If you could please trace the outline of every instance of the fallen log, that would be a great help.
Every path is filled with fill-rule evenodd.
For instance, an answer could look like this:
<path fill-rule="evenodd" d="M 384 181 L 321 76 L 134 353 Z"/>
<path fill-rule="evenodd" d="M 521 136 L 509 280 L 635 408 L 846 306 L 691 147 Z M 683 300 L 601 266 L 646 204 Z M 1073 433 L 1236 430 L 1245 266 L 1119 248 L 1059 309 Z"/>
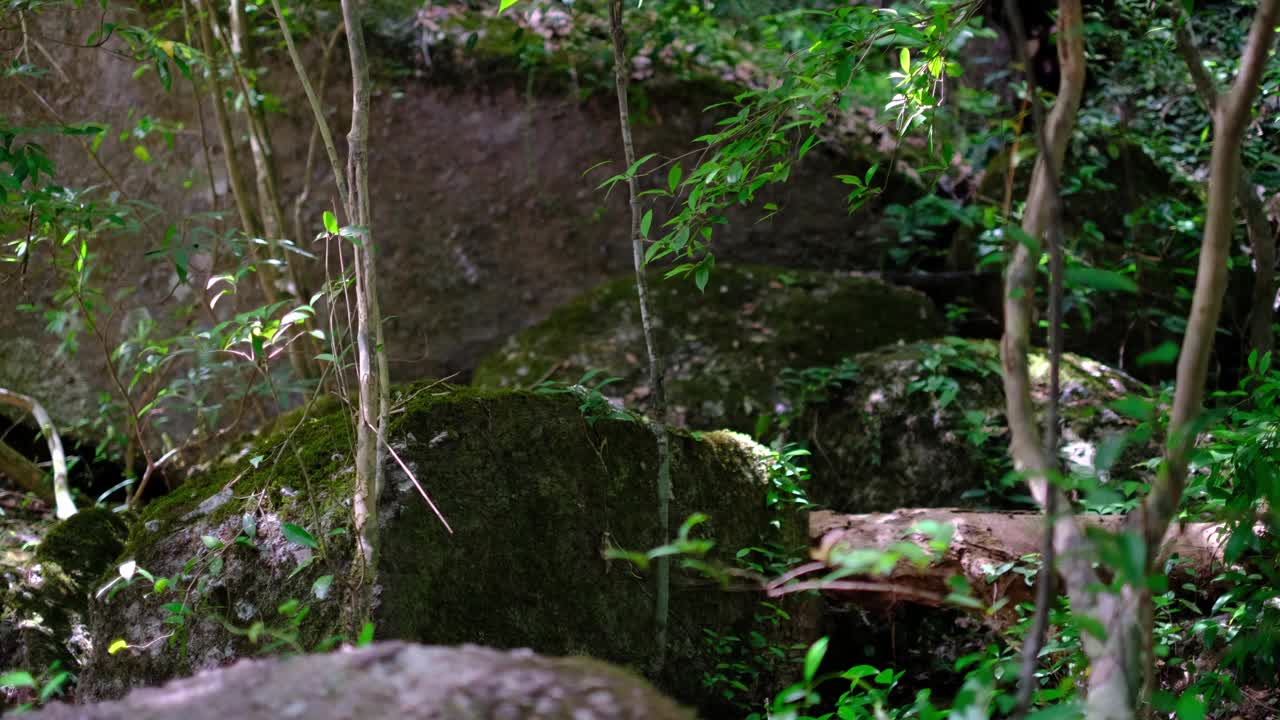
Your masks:
<path fill-rule="evenodd" d="M 972 511 L 952 509 L 905 509 L 889 513 L 856 515 L 819 511 L 809 514 L 812 562 L 770 584 L 770 595 L 815 589 L 871 609 L 907 602 L 932 607 L 957 603 L 952 577 L 965 579 L 973 597 L 983 608 L 994 609 L 991 617 L 997 625 L 1013 620 L 1016 604 L 1033 599 L 1033 573 L 1008 571 L 1020 564 L 1024 569 L 1039 552 L 1045 516 L 1035 512 Z M 1225 568 L 1221 548 L 1227 538 L 1225 525 L 1210 523 L 1173 524 L 1166 535 L 1161 557 L 1177 559 L 1174 575 L 1207 579 Z M 864 550 L 885 550 L 905 541 L 931 555 L 931 562 L 898 561 L 887 573 L 866 573 L 831 577 L 829 572 L 847 568 L 849 559 Z M 1123 516 L 1082 515 L 1077 517 L 1083 526 L 1117 533 L 1125 520 Z M 944 551 L 930 547 L 930 538 L 921 527 L 948 525 L 954 530 Z"/>

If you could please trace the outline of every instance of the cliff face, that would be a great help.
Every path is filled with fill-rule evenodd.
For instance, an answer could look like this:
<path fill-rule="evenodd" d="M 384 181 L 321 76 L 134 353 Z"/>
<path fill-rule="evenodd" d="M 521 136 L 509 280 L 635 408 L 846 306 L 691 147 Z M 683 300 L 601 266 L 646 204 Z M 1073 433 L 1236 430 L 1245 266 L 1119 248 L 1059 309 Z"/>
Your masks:
<path fill-rule="evenodd" d="M 624 196 L 596 188 L 621 165 L 614 98 L 602 91 L 586 94 L 549 71 L 528 72 L 499 52 L 467 67 L 446 66 L 439 52 L 431 68 L 420 67 L 412 47 L 376 41 L 382 71 L 374 100 L 370 147 L 380 289 L 391 320 L 386 329 L 394 376 L 404 379 L 466 371 L 507 337 L 545 318 L 553 308 L 631 266 Z M 132 203 L 143 224 L 99 239 L 96 276 L 111 297 L 128 292 L 112 309 L 107 329 L 116 341 L 139 307 L 162 319 L 168 306 L 201 292 L 211 270 L 226 271 L 227 251 L 212 269 L 209 242 L 186 217 L 218 207 L 228 221 L 202 220 L 218 233 L 237 223 L 209 101 L 202 97 L 203 125 L 195 114 L 190 82 L 178 75 L 167 93 L 152 71 L 133 77 L 137 64 L 105 50 L 80 47 L 100 20 L 88 14 L 33 17 L 59 70 L 0 87 L 0 98 L 16 126 L 94 121 L 110 128 L 96 152 L 112 178 L 106 176 L 79 138 L 51 138 L 46 147 L 57 169 L 56 181 L 69 187 L 98 186 L 97 194 Z M 820 145 L 797 166 L 788 185 L 760 202 L 775 201 L 783 210 L 764 222 L 754 210 L 735 212 L 715 240 L 720 259 L 828 269 L 867 267 L 878 251 L 880 208 L 875 200 L 851 217 L 844 210 L 844 188 L 833 175 L 866 170 L 868 160 L 831 145 Z M 678 156 L 719 117 L 702 109 L 727 98 L 733 89 L 713 78 L 636 83 L 636 139 L 642 151 Z M 277 101 L 268 117 L 286 203 L 292 203 L 305 185 L 312 120 L 287 59 L 274 48 L 262 56 L 261 82 Z M 0 270 L 0 336 L 39 338 L 41 354 L 56 347 L 40 313 L 11 312 L 16 304 L 48 305 L 57 287 L 46 259 L 36 255 L 25 268 Z M 324 276 L 322 247 L 312 244 L 323 211 L 335 205 L 329 167 L 320 151 L 309 171 L 312 189 L 297 243 L 322 257 L 304 263 L 303 276 L 317 286 Z M 333 62 L 327 94 L 330 121 L 341 146 L 350 106 L 345 63 Z M 83 398 L 107 389 L 101 350 L 87 339 L 72 364 L 86 380 Z M 161 248 L 171 227 L 189 258 L 193 282 L 182 286 L 171 261 L 147 254 Z M 895 178 L 889 193 L 916 192 L 908 180 Z M 0 383 L 23 388 L 24 380 L 0 369 Z M 307 50 L 317 79 L 320 37 Z M 212 197 L 203 146 L 212 148 Z M 139 22 L 138 18 L 108 16 L 107 21 Z M 248 147 L 240 147 L 242 162 L 250 168 Z M 251 294 L 240 299 L 242 310 L 255 302 Z"/>

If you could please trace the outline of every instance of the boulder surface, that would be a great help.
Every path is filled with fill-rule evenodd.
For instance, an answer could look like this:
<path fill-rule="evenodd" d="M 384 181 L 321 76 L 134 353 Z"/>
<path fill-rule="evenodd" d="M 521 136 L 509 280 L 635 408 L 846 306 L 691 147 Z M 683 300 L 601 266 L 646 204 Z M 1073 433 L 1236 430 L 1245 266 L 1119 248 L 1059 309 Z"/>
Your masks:
<path fill-rule="evenodd" d="M 665 380 L 674 423 L 695 428 L 723 428 L 752 433 L 759 416 L 772 412 L 778 396 L 777 377 L 784 368 L 831 364 L 846 356 L 901 341 L 927 338 L 942 332 L 943 320 L 927 297 L 917 291 L 896 287 L 865 275 L 791 270 L 767 266 L 717 266 L 701 293 L 690 279 L 663 280 L 656 273 L 649 282 L 657 343 L 665 368 Z M 633 276 L 625 275 L 604 284 L 555 311 L 546 321 L 516 336 L 478 365 L 472 383 L 487 387 L 531 387 L 548 380 L 576 383 L 591 369 L 622 381 L 602 388 L 602 392 L 641 409 L 648 407 L 647 357 Z"/>
<path fill-rule="evenodd" d="M 348 651 L 268 660 L 242 660 L 229 667 L 209 671 L 159 687 L 135 690 L 121 700 L 83 706 L 56 704 L 27 716 L 34 720 L 275 720 L 279 718 L 307 718 L 311 720 L 349 720 L 353 718 L 403 718 L 413 720 L 691 720 L 695 717 L 639 678 L 602 662 L 585 658 L 547 658 L 522 650 L 504 652 L 475 646 L 433 647 L 388 641 Z"/>

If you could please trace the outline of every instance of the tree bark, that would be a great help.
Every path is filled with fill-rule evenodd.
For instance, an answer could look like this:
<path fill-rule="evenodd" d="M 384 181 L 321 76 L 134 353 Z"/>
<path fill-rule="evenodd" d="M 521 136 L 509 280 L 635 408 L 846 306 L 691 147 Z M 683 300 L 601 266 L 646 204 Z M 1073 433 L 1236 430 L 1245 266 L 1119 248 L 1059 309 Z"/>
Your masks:
<path fill-rule="evenodd" d="M 383 482 L 383 461 L 389 400 L 389 383 L 376 285 L 375 256 L 368 177 L 368 143 L 370 100 L 370 77 L 359 0 L 342 0 L 343 18 L 347 36 L 352 76 L 352 119 L 348 135 L 347 212 L 351 223 L 362 228 L 361 245 L 357 250 L 357 330 L 356 334 L 358 383 L 356 488 L 353 499 L 353 513 L 358 544 L 364 567 L 362 607 L 354 608 L 353 619 L 358 622 L 368 618 L 371 611 L 373 584 L 377 561 L 377 505 Z"/>
<path fill-rule="evenodd" d="M 812 543 L 811 558 L 829 569 L 841 569 L 843 554 L 862 549 L 886 549 L 905 539 L 928 552 L 927 539 L 914 529 L 921 523 L 949 524 L 955 529 L 948 548 L 923 567 L 904 561 L 897 564 L 887 576 L 857 576 L 858 585 L 843 587 L 837 579 L 824 592 L 868 606 L 904 601 L 935 607 L 948 604 L 949 578 L 958 575 L 969 581 L 974 597 L 988 607 L 1005 598 L 1009 601 L 989 619 L 998 628 L 1007 627 L 1018 619 L 1015 606 L 1032 598 L 1035 588 L 1019 573 L 1006 573 L 992 579 L 989 569 L 1016 562 L 1039 552 L 1044 515 L 1034 512 L 1006 512 L 935 508 L 905 509 L 883 514 L 843 514 L 820 510 L 809 514 L 809 533 Z M 1158 557 L 1163 560 L 1175 555 L 1185 562 L 1176 571 L 1205 584 L 1225 566 L 1221 549 L 1231 529 L 1215 522 L 1172 525 L 1164 537 Z M 1124 528 L 1124 516 L 1079 515 L 1074 519 L 1084 527 L 1116 532 Z"/>

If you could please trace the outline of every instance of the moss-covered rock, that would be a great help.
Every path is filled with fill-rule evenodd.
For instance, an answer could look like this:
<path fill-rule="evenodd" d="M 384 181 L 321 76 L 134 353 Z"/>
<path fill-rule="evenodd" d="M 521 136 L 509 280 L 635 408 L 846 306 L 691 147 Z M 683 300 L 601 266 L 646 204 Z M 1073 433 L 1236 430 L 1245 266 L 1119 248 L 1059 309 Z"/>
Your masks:
<path fill-rule="evenodd" d="M 585 654 L 646 670 L 654 655 L 653 586 L 648 575 L 601 557 L 606 547 L 645 550 L 662 543 L 657 529 L 655 440 L 651 429 L 638 419 L 588 421 L 575 398 L 422 384 L 399 392 L 389 440 L 397 458 L 388 458 L 387 482 L 378 519 L 381 543 L 375 619 L 378 637 L 444 644 L 473 642 L 500 647 L 529 647 L 548 654 Z M 277 609 L 293 598 L 310 607 L 296 640 L 308 650 L 336 633 L 351 555 L 349 508 L 352 446 L 346 416 L 339 412 L 307 420 L 243 451 L 142 512 L 123 555 L 165 582 L 160 593 L 150 580 L 138 581 L 92 609 L 96 654 L 81 682 L 82 699 L 116 697 L 132 687 L 190 673 L 260 649 L 248 636 L 227 630 L 290 625 Z M 731 561 L 736 548 L 768 542 L 799 549 L 806 541 L 800 520 L 787 517 L 780 531 L 770 526 L 779 516 L 765 507 L 768 470 L 763 449 L 735 433 L 672 434 L 675 499 L 670 512 L 674 527 L 695 511 L 707 514 L 706 534 L 716 539 L 718 557 Z M 757 600 L 749 593 L 723 593 L 703 577 L 675 573 L 666 669 L 653 676 L 659 685 L 686 702 L 698 696 L 703 672 L 715 668 L 701 628 L 742 628 L 751 621 Z M 432 515 L 401 461 L 449 520 L 452 534 Z M 131 646 L 113 655 L 107 651 L 116 638 Z M 320 549 L 305 547 L 311 542 L 288 524 L 304 527 Z M 191 612 L 167 605 L 183 601 Z"/>
<path fill-rule="evenodd" d="M 803 367 L 833 363 L 846 356 L 903 340 L 914 340 L 939 334 L 943 323 L 930 301 L 921 293 L 888 285 L 867 276 L 788 270 L 764 266 L 722 266 L 715 269 L 704 293 L 687 280 L 662 281 L 657 274 L 649 284 L 659 348 L 666 365 L 667 394 L 674 422 L 691 427 L 725 427 L 750 433 L 760 415 L 771 412 L 780 395 L 776 380 L 785 366 Z M 546 321 L 511 339 L 504 347 L 481 362 L 472 382 L 487 387 L 529 387 L 548 379 L 576 382 L 589 370 L 598 369 L 623 381 L 603 388 L 603 393 L 624 395 L 628 404 L 644 408 L 648 399 L 647 360 L 633 277 L 625 276 L 609 282 L 554 312 Z"/>
<path fill-rule="evenodd" d="M 60 523 L 52 524 L 38 517 L 24 518 L 12 512 L 0 516 L 0 671 L 21 669 L 48 680 L 59 671 L 76 672 L 91 650 L 91 641 L 84 622 L 93 581 L 109 568 L 122 550 L 127 527 L 120 517 L 106 509 L 88 508 Z M 6 702 L 29 701 L 19 689 L 0 698 L 0 711 Z"/>
<path fill-rule="evenodd" d="M 1008 440 L 998 346 L 994 341 L 944 338 L 883 349 L 855 356 L 842 365 L 834 383 L 830 371 L 803 374 L 825 384 L 791 384 L 791 405 L 784 414 L 791 439 L 804 443 L 812 450 L 810 501 L 843 512 L 879 512 L 905 507 L 1002 504 L 1023 492 L 1018 485 L 1011 493 L 1000 483 L 1011 467 L 1007 455 Z M 1066 354 L 1062 366 L 1061 407 L 1061 453 L 1067 469 L 1111 479 L 1142 478 L 1143 472 L 1133 467 L 1151 448 L 1142 441 L 1117 458 L 1115 437 L 1137 425 L 1107 408 L 1107 403 L 1131 393 L 1148 394 L 1146 386 L 1123 373 L 1086 358 Z M 1044 355 L 1033 354 L 1030 359 L 1034 400 L 1042 407 L 1048 394 L 1048 363 Z"/>

